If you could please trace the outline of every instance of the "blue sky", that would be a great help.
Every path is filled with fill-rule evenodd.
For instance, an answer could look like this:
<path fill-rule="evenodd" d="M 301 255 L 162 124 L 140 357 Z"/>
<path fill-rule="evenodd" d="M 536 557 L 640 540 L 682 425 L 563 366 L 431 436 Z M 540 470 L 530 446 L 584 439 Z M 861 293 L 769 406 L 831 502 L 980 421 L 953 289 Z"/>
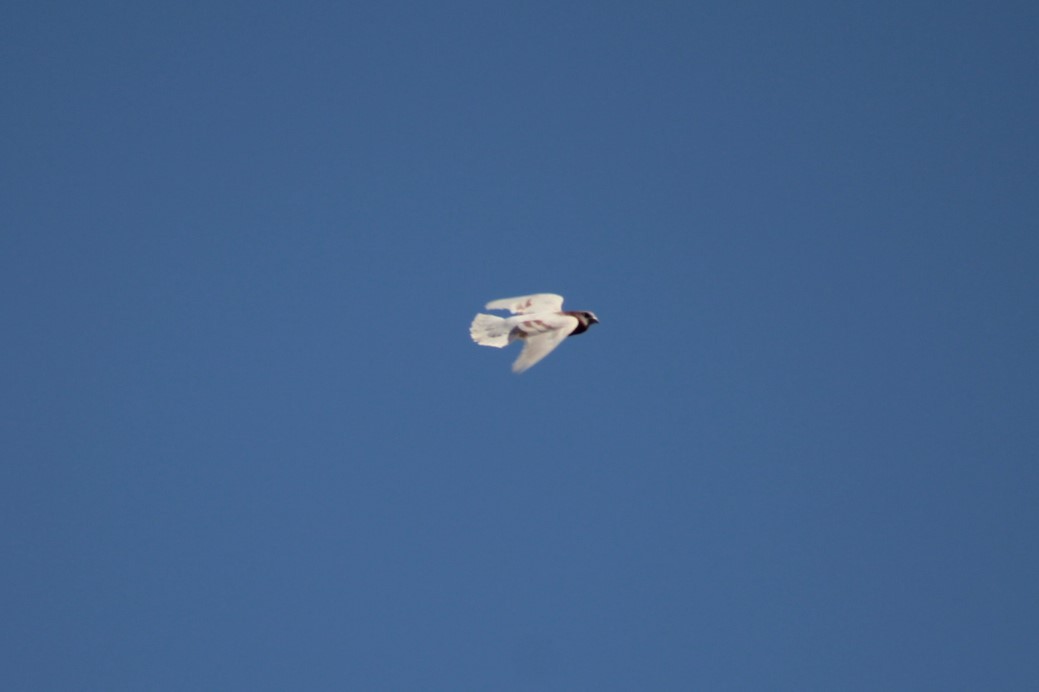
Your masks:
<path fill-rule="evenodd" d="M 1034 689 L 1039 683 L 1039 422 L 1038 233 L 1039 13 L 1031 3 L 528 3 L 12 2 L 2 12 L 0 303 L 4 322 L 0 499 L 4 558 L 0 661 L 6 690 L 922 690 Z M 467 323 L 488 299 L 551 290 L 602 321 L 519 378 L 508 371 L 515 354 L 470 343 Z"/>

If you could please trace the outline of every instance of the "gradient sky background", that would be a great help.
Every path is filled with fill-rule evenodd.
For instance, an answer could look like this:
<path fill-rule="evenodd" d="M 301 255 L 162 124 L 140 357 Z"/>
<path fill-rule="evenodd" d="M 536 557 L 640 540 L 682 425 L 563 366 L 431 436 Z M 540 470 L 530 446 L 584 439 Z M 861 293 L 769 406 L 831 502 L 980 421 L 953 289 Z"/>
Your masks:
<path fill-rule="evenodd" d="M 8 690 L 1018 690 L 1039 689 L 1039 281 L 1039 10 L 1034 2 L 573 2 L 13 2 L 0 12 L 2 230 L 0 249 L 2 400 L 0 678 Z M 486 300 L 544 290 L 565 294 L 568 308 L 596 310 L 602 322 L 520 377 L 508 370 L 516 353 L 473 346 L 466 327 Z"/>

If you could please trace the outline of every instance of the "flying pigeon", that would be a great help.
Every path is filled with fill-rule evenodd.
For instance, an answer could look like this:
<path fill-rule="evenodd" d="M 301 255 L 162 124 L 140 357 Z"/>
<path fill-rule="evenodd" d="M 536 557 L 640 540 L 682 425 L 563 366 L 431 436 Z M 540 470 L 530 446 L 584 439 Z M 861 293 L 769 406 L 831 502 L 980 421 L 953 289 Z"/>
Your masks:
<path fill-rule="evenodd" d="M 519 356 L 512 366 L 513 373 L 521 373 L 540 361 L 559 345 L 566 337 L 583 333 L 592 325 L 599 322 L 595 314 L 589 311 L 562 311 L 563 296 L 545 293 L 495 300 L 486 304 L 485 310 L 507 310 L 515 316 L 506 318 L 481 313 L 476 315 L 470 327 L 471 338 L 479 345 L 501 348 L 516 340 L 523 340 L 524 346 Z"/>

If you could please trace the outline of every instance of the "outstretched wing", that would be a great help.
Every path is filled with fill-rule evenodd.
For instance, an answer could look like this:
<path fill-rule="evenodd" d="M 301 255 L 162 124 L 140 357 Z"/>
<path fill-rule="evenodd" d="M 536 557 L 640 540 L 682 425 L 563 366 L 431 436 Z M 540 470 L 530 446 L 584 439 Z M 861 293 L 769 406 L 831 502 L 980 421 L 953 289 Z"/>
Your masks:
<path fill-rule="evenodd" d="M 531 367 L 549 354 L 568 336 L 578 327 L 578 319 L 568 315 L 547 315 L 542 318 L 527 320 L 518 323 L 513 329 L 520 334 L 524 344 L 523 349 L 512 367 L 513 372 L 520 373 Z"/>
<path fill-rule="evenodd" d="M 507 310 L 514 314 L 526 314 L 546 312 L 557 312 L 562 311 L 563 297 L 556 294 L 543 293 L 496 300 L 488 303 L 484 308 L 490 310 Z"/>

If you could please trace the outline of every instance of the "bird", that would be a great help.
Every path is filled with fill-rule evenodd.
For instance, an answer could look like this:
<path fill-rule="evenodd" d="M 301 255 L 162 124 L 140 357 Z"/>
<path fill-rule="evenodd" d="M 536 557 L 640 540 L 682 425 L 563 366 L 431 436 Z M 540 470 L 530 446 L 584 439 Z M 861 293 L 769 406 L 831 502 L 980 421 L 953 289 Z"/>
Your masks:
<path fill-rule="evenodd" d="M 599 323 L 597 316 L 591 311 L 562 311 L 563 297 L 556 294 L 542 293 L 495 300 L 486 304 L 485 309 L 508 311 L 514 316 L 506 318 L 482 313 L 475 315 L 470 327 L 470 335 L 473 341 L 479 345 L 501 348 L 517 340 L 522 340 L 524 344 L 522 351 L 512 366 L 513 373 L 521 373 L 533 366 L 549 354 L 567 337 L 583 333 L 593 324 Z"/>

